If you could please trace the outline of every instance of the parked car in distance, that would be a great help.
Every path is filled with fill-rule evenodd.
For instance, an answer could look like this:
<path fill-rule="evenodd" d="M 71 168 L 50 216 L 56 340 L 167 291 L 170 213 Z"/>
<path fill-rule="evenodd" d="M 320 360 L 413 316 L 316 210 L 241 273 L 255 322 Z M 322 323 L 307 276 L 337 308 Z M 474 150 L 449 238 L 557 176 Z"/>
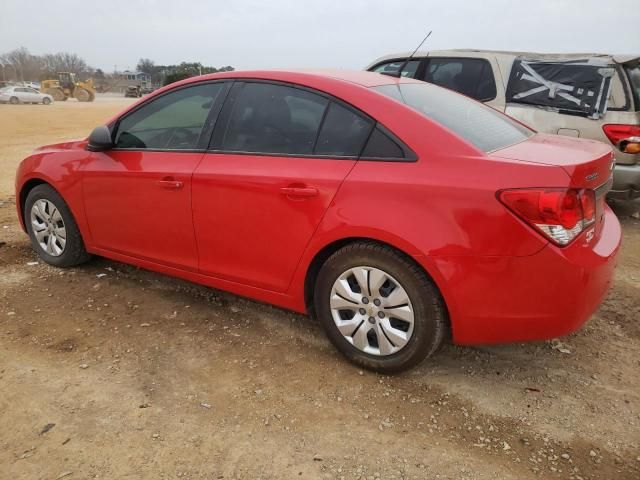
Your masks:
<path fill-rule="evenodd" d="M 41 86 L 40 82 L 24 81 L 26 82 L 22 82 L 22 84 L 17 86 L 22 86 L 34 89 L 39 91 Z"/>
<path fill-rule="evenodd" d="M 613 188 L 608 196 L 621 199 L 640 198 L 640 56 L 621 56 L 597 54 L 551 54 L 474 50 L 445 50 L 418 53 L 404 66 L 402 75 L 422 80 L 457 91 L 499 110 L 541 132 L 598 140 L 613 146 L 616 159 Z M 395 73 L 411 53 L 405 52 L 378 58 L 367 67 L 368 71 Z"/>
<path fill-rule="evenodd" d="M 133 97 L 138 98 L 142 96 L 142 92 L 140 87 L 138 86 L 128 86 L 125 91 L 124 97 Z"/>
<path fill-rule="evenodd" d="M 40 92 L 29 87 L 14 86 L 10 86 L 0 89 L 0 102 L 5 103 L 17 104 L 22 103 L 29 103 L 36 104 L 41 103 L 47 105 L 51 104 L 54 98 L 50 95 L 41 93 Z"/>
<path fill-rule="evenodd" d="M 362 367 L 388 372 L 409 368 L 436 351 L 450 329 L 455 344 L 477 344 L 545 339 L 577 330 L 599 305 L 609 288 L 621 237 L 620 224 L 603 199 L 611 186 L 612 148 L 600 142 L 537 133 L 501 113 L 455 92 L 419 81 L 365 72 L 222 72 L 193 78 L 162 88 L 94 130 L 87 139 L 43 146 L 21 162 L 16 175 L 17 212 L 37 254 L 47 263 L 65 268 L 80 264 L 94 254 L 197 282 L 317 317 L 332 343 L 349 359 Z"/>

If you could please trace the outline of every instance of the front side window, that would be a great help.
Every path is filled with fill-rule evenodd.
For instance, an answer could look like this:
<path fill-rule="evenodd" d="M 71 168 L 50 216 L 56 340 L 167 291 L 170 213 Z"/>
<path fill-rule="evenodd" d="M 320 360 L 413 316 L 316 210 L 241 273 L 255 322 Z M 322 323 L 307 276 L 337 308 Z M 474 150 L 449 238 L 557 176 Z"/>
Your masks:
<path fill-rule="evenodd" d="M 450 89 L 463 94 L 480 101 L 487 101 L 496 97 L 496 88 L 493 73 L 490 65 L 488 61 L 483 59 L 461 58 L 450 57 L 452 58 L 432 58 L 428 60 L 428 65 L 425 72 L 424 80 L 431 83 Z"/>
<path fill-rule="evenodd" d="M 371 71 L 379 73 L 390 73 L 397 74 L 398 70 L 405 62 L 405 60 L 398 60 L 394 61 L 388 62 L 375 66 Z M 402 70 L 401 75 L 403 77 L 415 78 L 416 73 L 421 60 L 411 60 L 406 64 Z"/>
<path fill-rule="evenodd" d="M 483 104 L 442 88 L 426 83 L 399 83 L 374 87 L 373 89 L 405 104 L 432 120 L 447 128 L 463 139 L 485 152 L 494 151 L 525 140 L 531 136 L 533 132 L 510 118 Z"/>
<path fill-rule="evenodd" d="M 180 89 L 163 95 L 151 101 L 120 120 L 116 130 L 115 148 L 121 148 L 175 150 L 186 150 L 198 148 L 198 141 L 212 105 L 223 88 L 223 83 L 210 83 Z"/>

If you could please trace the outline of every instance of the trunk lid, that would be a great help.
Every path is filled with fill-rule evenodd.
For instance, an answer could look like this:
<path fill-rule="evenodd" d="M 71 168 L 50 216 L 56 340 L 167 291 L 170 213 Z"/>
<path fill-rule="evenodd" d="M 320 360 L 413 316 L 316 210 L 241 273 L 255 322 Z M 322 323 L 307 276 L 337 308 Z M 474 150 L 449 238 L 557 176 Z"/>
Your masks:
<path fill-rule="evenodd" d="M 546 134 L 536 134 L 525 141 L 491 153 L 489 156 L 519 161 L 537 163 L 561 167 L 569 176 L 567 188 L 590 189 L 595 191 L 596 203 L 596 218 L 595 227 L 587 227 L 587 232 L 594 228 L 593 232 L 588 235 L 589 241 L 600 236 L 604 219 L 605 198 L 613 183 L 612 177 L 614 162 L 614 155 L 611 147 L 601 142 Z M 532 187 L 565 187 L 565 185 L 532 185 Z"/>
<path fill-rule="evenodd" d="M 595 189 L 608 181 L 612 174 L 613 166 L 613 152 L 611 147 L 601 142 L 547 134 L 536 134 L 527 140 L 492 153 L 491 157 L 496 157 L 557 166 L 562 168 L 570 177 L 570 187 Z"/>

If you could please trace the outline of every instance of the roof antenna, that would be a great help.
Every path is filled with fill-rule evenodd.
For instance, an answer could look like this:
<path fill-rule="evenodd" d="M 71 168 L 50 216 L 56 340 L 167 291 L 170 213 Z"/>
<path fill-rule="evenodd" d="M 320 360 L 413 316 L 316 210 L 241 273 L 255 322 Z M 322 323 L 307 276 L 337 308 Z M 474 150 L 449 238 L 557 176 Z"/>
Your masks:
<path fill-rule="evenodd" d="M 400 67 L 397 71 L 389 72 L 379 72 L 385 75 L 400 78 L 402 72 L 406 67 L 416 53 L 425 42 L 429 38 L 433 31 L 429 31 L 429 32 L 420 43 L 407 59 L 402 63 Z"/>

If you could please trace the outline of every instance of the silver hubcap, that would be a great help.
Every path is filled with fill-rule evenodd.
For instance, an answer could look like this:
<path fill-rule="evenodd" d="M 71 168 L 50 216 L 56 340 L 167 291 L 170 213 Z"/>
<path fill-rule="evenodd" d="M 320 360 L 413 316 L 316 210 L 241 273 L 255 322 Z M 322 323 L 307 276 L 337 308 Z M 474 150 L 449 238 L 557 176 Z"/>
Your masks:
<path fill-rule="evenodd" d="M 330 304 L 332 316 L 336 326 L 345 339 L 360 350 L 371 355 L 384 356 L 398 352 L 407 344 L 413 332 L 414 322 L 414 312 L 408 294 L 398 281 L 382 270 L 365 266 L 358 266 L 345 271 L 334 283 L 331 293 Z"/>
<path fill-rule="evenodd" d="M 66 231 L 63 219 L 57 207 L 51 201 L 44 199 L 40 199 L 33 204 L 30 215 L 31 223 L 34 234 L 39 245 L 46 253 L 52 256 L 60 256 L 64 251 L 66 243 Z"/>

